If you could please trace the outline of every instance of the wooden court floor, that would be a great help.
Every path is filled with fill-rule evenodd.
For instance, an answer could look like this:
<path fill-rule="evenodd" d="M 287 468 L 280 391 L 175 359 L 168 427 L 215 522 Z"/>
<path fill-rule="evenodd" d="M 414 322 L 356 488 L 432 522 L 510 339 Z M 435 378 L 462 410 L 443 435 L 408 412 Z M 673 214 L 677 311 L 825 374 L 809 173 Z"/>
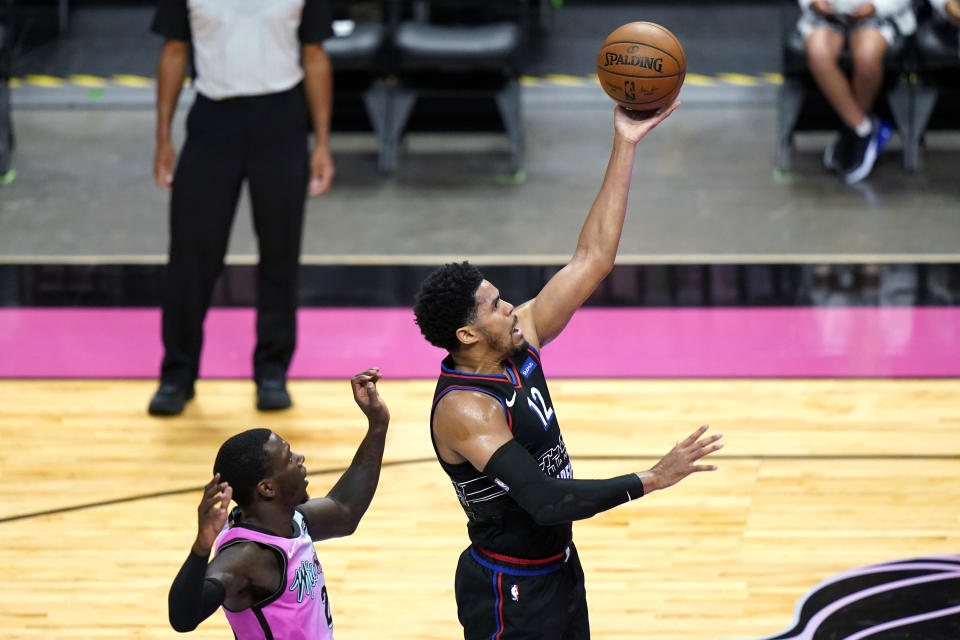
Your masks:
<path fill-rule="evenodd" d="M 551 390 L 577 477 L 600 477 L 649 468 L 674 442 L 705 421 L 726 435 L 718 472 L 693 476 L 678 486 L 574 525 L 585 571 L 594 637 L 708 640 L 763 637 L 790 627 L 795 603 L 820 580 L 855 566 L 922 555 L 960 553 L 960 380 L 554 380 Z M 290 384 L 297 407 L 279 416 L 255 413 L 250 381 L 200 381 L 197 398 L 180 419 L 153 419 L 144 414 L 153 381 L 0 381 L 0 631 L 5 638 L 173 638 L 166 620 L 166 592 L 193 539 L 199 488 L 207 480 L 218 444 L 235 432 L 253 426 L 270 426 L 306 455 L 313 495 L 325 492 L 348 462 L 366 427 L 345 381 L 298 381 Z M 330 593 L 337 640 L 461 638 L 452 592 L 454 564 L 466 544 L 465 519 L 447 480 L 434 460 L 426 428 L 433 381 L 384 381 L 380 386 L 393 414 L 380 490 L 355 535 L 317 545 Z M 228 638 L 233 636 L 219 612 L 191 635 L 196 638 Z"/>

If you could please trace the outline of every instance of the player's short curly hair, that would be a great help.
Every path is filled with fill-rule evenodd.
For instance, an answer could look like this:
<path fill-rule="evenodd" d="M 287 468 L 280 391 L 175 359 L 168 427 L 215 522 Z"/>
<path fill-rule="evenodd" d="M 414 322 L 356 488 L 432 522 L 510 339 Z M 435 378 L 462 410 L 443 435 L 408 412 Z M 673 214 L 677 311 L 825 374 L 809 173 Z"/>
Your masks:
<path fill-rule="evenodd" d="M 264 446 L 273 432 L 268 428 L 255 428 L 236 434 L 224 442 L 217 453 L 213 471 L 220 474 L 221 481 L 228 483 L 233 490 L 233 499 L 242 509 L 252 501 L 256 486 L 268 473 L 268 455 Z"/>
<path fill-rule="evenodd" d="M 416 297 L 414 308 L 416 322 L 427 341 L 436 346 L 454 352 L 460 344 L 456 336 L 457 329 L 470 323 L 475 319 L 477 306 L 475 294 L 484 278 L 481 272 L 469 262 L 465 261 L 460 263 L 448 263 L 430 273 L 424 280 Z"/>

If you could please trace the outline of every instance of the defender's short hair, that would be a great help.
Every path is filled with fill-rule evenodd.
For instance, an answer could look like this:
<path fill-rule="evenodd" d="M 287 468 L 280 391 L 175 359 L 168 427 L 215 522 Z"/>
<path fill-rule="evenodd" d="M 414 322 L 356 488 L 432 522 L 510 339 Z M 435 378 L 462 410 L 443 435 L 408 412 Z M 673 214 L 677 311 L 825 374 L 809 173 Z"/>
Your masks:
<path fill-rule="evenodd" d="M 427 341 L 436 346 L 451 352 L 456 350 L 460 344 L 455 330 L 472 322 L 476 315 L 477 304 L 475 294 L 484 278 L 481 272 L 467 261 L 459 263 L 448 263 L 430 273 L 423 281 L 415 300 L 414 311 L 416 322 Z"/>
<path fill-rule="evenodd" d="M 217 454 L 213 471 L 220 474 L 221 481 L 228 483 L 233 490 L 233 500 L 242 507 L 248 505 L 252 500 L 256 486 L 268 474 L 268 455 L 264 446 L 273 432 L 268 428 L 255 428 L 236 434 L 223 443 Z"/>

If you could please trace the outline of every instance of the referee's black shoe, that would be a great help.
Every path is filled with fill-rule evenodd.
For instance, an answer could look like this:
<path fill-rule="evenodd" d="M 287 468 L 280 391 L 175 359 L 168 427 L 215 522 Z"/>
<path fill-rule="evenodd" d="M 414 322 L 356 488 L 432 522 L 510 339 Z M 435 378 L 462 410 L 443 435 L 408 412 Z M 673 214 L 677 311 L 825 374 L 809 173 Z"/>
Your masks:
<path fill-rule="evenodd" d="M 149 414 L 157 416 L 174 416 L 180 414 L 184 409 L 186 402 L 194 397 L 194 390 L 192 386 L 188 388 L 174 383 L 161 383 L 160 387 L 151 399 L 148 409 Z"/>
<path fill-rule="evenodd" d="M 292 400 L 286 388 L 286 382 L 284 378 L 280 377 L 272 377 L 268 378 L 263 378 L 256 381 L 257 389 L 257 409 L 261 411 L 275 411 L 287 409 L 292 406 Z"/>

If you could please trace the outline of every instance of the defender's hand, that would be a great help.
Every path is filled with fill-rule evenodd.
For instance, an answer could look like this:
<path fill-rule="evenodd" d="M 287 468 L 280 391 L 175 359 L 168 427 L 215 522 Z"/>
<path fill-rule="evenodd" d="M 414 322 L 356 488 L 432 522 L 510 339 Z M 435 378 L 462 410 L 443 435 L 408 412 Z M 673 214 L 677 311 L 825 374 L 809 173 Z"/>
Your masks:
<path fill-rule="evenodd" d="M 378 393 L 376 383 L 382 376 L 377 366 L 356 375 L 351 379 L 351 384 L 355 401 L 366 416 L 371 426 L 377 426 L 385 428 L 389 424 L 390 415 L 387 406 Z"/>
<path fill-rule="evenodd" d="M 198 534 L 192 550 L 195 554 L 208 557 L 217 536 L 227 521 L 229 505 L 232 497 L 232 488 L 225 482 L 220 482 L 220 475 L 218 472 L 205 487 L 203 497 L 198 508 Z"/>

